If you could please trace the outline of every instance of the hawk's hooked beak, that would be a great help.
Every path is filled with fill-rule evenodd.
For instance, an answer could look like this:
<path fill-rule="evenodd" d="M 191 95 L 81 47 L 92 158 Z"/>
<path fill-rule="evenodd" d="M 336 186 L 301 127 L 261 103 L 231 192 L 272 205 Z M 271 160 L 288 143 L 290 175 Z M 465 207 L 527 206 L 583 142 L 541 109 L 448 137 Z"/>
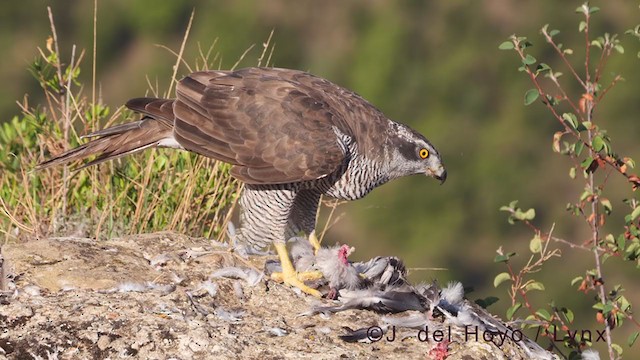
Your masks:
<path fill-rule="evenodd" d="M 447 172 L 444 168 L 443 166 L 439 166 L 439 168 L 435 172 L 429 169 L 427 173 L 436 179 L 440 181 L 441 185 L 442 184 L 446 181 L 447 177 Z"/>

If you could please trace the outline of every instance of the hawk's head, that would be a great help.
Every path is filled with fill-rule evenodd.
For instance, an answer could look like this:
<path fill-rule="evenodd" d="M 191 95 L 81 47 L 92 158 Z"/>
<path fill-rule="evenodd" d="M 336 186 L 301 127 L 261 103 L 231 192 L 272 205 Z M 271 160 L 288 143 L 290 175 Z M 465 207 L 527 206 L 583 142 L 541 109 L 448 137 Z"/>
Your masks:
<path fill-rule="evenodd" d="M 393 132 L 390 137 L 391 171 L 394 176 L 398 177 L 416 174 L 423 174 L 433 177 L 443 184 L 448 176 L 439 153 L 433 145 L 422 135 L 414 130 L 403 124 L 393 123 L 392 127 Z"/>

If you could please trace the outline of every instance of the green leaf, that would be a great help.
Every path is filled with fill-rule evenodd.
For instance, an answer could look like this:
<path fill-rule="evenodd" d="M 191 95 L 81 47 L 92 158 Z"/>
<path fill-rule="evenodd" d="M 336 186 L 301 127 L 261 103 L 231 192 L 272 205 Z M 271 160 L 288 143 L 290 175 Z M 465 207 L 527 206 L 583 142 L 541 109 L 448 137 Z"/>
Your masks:
<path fill-rule="evenodd" d="M 616 244 L 619 250 L 624 250 L 626 245 L 626 240 L 624 236 L 624 234 L 620 234 L 616 240 L 617 240 L 617 244 Z"/>
<path fill-rule="evenodd" d="M 618 44 L 614 46 L 614 48 L 618 53 L 623 54 L 624 54 L 624 47 L 622 45 Z"/>
<path fill-rule="evenodd" d="M 501 43 L 498 48 L 501 50 L 511 50 L 515 48 L 515 47 L 512 41 L 506 41 L 502 43 Z"/>
<path fill-rule="evenodd" d="M 604 209 L 606 215 L 610 215 L 612 211 L 612 206 L 611 201 L 605 198 L 600 198 L 600 203 L 603 205 Z"/>
<path fill-rule="evenodd" d="M 554 29 L 552 30 L 548 33 L 550 37 L 552 37 L 560 33 L 560 31 L 556 29 Z"/>
<path fill-rule="evenodd" d="M 591 45 L 594 46 L 598 47 L 601 51 L 603 47 L 603 40 L 599 39 L 592 40 Z"/>
<path fill-rule="evenodd" d="M 575 179 L 576 175 L 576 169 L 575 167 L 571 167 L 569 173 L 569 175 L 571 179 Z"/>
<path fill-rule="evenodd" d="M 631 168 L 635 168 L 635 161 L 631 158 L 627 158 L 629 157 L 625 158 L 624 157 L 624 162 L 627 166 Z"/>
<path fill-rule="evenodd" d="M 591 157 L 587 157 L 586 159 L 581 162 L 581 166 L 583 169 L 584 170 L 588 172 L 594 172 L 597 168 L 597 161 Z M 594 164 L 595 162 L 595 166 Z"/>
<path fill-rule="evenodd" d="M 551 71 L 551 67 L 545 63 L 541 63 L 537 65 L 536 70 L 536 75 L 543 72 L 550 71 Z"/>
<path fill-rule="evenodd" d="M 538 309 L 540 310 L 536 311 L 536 315 L 537 315 L 540 317 L 545 320 L 550 321 L 551 317 L 548 311 L 544 309 Z"/>
<path fill-rule="evenodd" d="M 600 303 L 597 303 L 592 306 L 594 309 L 602 311 L 605 315 L 606 315 L 612 311 L 613 309 L 613 305 L 609 303 L 604 304 Z"/>
<path fill-rule="evenodd" d="M 572 279 L 571 284 L 571 286 L 573 286 L 579 282 L 582 282 L 583 278 L 582 276 L 579 276 Z"/>
<path fill-rule="evenodd" d="M 590 129 L 591 129 L 592 125 L 592 122 L 586 121 L 585 121 L 579 124 L 577 128 L 578 131 L 584 131 Z"/>
<path fill-rule="evenodd" d="M 515 303 L 515 304 L 507 309 L 506 314 L 508 320 L 511 320 L 518 309 L 522 307 L 522 304 L 518 302 Z"/>
<path fill-rule="evenodd" d="M 569 323 L 573 323 L 574 318 L 574 314 L 572 311 L 572 310 L 566 308 L 562 308 L 562 312 L 566 315 L 565 316 Z"/>
<path fill-rule="evenodd" d="M 530 242 L 529 247 L 531 252 L 534 253 L 539 253 L 542 249 L 542 241 L 539 235 L 537 233 Z"/>
<path fill-rule="evenodd" d="M 567 125 L 572 128 L 577 130 L 578 122 L 576 115 L 572 113 L 564 113 L 562 116 L 562 117 Z"/>
<path fill-rule="evenodd" d="M 605 147 L 605 145 L 604 141 L 601 136 L 597 135 L 592 139 L 592 143 L 591 144 L 595 151 L 599 152 L 600 151 Z"/>
<path fill-rule="evenodd" d="M 640 217 L 640 206 L 638 206 L 632 211 L 631 216 L 631 221 L 633 221 L 638 218 L 639 215 Z"/>
<path fill-rule="evenodd" d="M 535 209 L 531 208 L 532 209 L 528 209 L 523 215 L 523 220 L 532 220 L 534 219 L 536 214 L 535 213 Z"/>
<path fill-rule="evenodd" d="M 595 6 L 589 8 L 589 14 L 592 14 L 597 12 L 600 11 L 600 8 Z"/>
<path fill-rule="evenodd" d="M 519 44 L 519 45 L 521 49 L 525 49 L 532 46 L 534 45 L 530 42 L 528 41 L 524 41 Z"/>
<path fill-rule="evenodd" d="M 526 292 L 534 290 L 544 291 L 545 289 L 543 284 L 539 282 L 534 281 L 529 283 L 525 286 L 525 290 Z"/>
<path fill-rule="evenodd" d="M 522 59 L 523 64 L 527 65 L 531 65 L 535 63 L 536 63 L 537 60 L 532 56 L 529 54 L 527 54 L 523 60 Z"/>
<path fill-rule="evenodd" d="M 561 149 L 560 148 L 560 141 L 565 132 L 559 131 L 555 133 L 553 137 L 552 148 L 554 152 L 560 153 Z"/>
<path fill-rule="evenodd" d="M 625 296 L 620 296 L 619 300 L 620 304 L 619 306 L 622 311 L 625 312 L 631 307 L 631 305 Z"/>
<path fill-rule="evenodd" d="M 584 148 L 584 143 L 582 141 L 578 141 L 575 145 L 574 153 L 578 156 L 579 156 Z"/>
<path fill-rule="evenodd" d="M 605 243 L 612 244 L 616 244 L 616 241 L 613 235 L 614 234 L 607 234 L 605 237 Z"/>
<path fill-rule="evenodd" d="M 524 105 L 527 106 L 536 101 L 539 96 L 539 94 L 537 90 L 535 89 L 530 89 L 525 93 L 524 98 Z"/>
<path fill-rule="evenodd" d="M 579 32 L 583 32 L 585 29 L 587 25 L 588 24 L 584 21 L 581 21 L 579 25 Z"/>
<path fill-rule="evenodd" d="M 514 252 L 510 252 L 512 253 L 505 254 L 501 254 L 497 255 L 494 259 L 494 263 L 506 262 L 512 257 L 517 254 Z"/>
<path fill-rule="evenodd" d="M 511 278 L 510 274 L 506 272 L 502 272 L 495 277 L 493 283 L 496 288 L 502 283 L 505 281 L 511 280 Z"/>
<path fill-rule="evenodd" d="M 618 355 L 620 355 L 624 352 L 623 351 L 622 347 L 619 347 L 621 346 L 615 343 L 612 343 L 611 346 Z"/>
<path fill-rule="evenodd" d="M 506 211 L 510 212 L 511 210 L 515 208 L 518 202 L 518 200 L 514 200 L 510 202 L 509 205 L 503 206 L 501 206 L 499 210 L 502 211 Z"/>

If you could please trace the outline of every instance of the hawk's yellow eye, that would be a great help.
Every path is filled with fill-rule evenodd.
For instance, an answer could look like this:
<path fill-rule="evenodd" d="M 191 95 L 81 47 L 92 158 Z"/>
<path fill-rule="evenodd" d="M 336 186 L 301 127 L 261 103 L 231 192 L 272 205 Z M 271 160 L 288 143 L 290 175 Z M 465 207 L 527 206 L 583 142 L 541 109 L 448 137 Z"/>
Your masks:
<path fill-rule="evenodd" d="M 429 155 L 429 151 L 427 149 L 423 148 L 419 150 L 419 155 L 422 159 L 426 159 Z"/>

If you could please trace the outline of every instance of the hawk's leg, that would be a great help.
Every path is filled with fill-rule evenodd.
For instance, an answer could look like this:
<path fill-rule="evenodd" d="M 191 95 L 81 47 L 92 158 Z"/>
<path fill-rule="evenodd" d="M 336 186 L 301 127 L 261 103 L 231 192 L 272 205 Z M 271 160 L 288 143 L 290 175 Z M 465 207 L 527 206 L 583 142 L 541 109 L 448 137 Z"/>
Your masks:
<path fill-rule="evenodd" d="M 317 208 L 317 202 L 311 202 L 311 208 L 306 208 L 309 199 L 308 195 L 298 196 L 299 191 L 292 187 L 284 185 L 246 185 L 240 200 L 241 212 L 241 224 L 240 233 L 243 240 L 253 247 L 261 247 L 273 242 L 279 257 L 282 268 L 282 273 L 272 273 L 272 279 L 282 281 L 307 293 L 318 297 L 322 296 L 320 292 L 305 285 L 302 281 L 322 278 L 322 274 L 318 272 L 304 273 L 297 273 L 287 252 L 285 242 L 286 235 L 293 230 L 304 230 L 315 227 L 315 212 Z M 310 220 L 308 216 L 311 209 L 313 216 Z"/>
<path fill-rule="evenodd" d="M 320 247 L 320 243 L 315 233 L 316 220 L 319 203 L 322 193 L 315 189 L 300 189 L 297 193 L 289 216 L 287 238 L 298 235 L 301 232 L 307 235 L 309 241 L 313 247 L 316 254 Z"/>

